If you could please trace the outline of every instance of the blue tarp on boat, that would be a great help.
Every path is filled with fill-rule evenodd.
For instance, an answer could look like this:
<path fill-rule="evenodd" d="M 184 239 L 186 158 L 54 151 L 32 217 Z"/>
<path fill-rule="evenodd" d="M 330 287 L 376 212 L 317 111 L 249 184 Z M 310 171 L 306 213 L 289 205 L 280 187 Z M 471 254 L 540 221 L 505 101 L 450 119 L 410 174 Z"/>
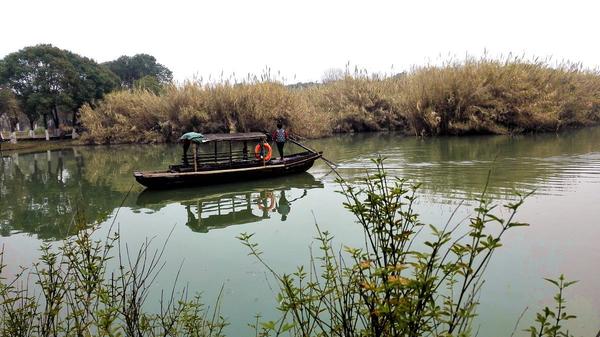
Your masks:
<path fill-rule="evenodd" d="M 182 135 L 179 140 L 187 140 L 192 141 L 196 143 L 202 143 L 206 141 L 206 140 L 203 134 L 195 132 L 189 132 Z"/>

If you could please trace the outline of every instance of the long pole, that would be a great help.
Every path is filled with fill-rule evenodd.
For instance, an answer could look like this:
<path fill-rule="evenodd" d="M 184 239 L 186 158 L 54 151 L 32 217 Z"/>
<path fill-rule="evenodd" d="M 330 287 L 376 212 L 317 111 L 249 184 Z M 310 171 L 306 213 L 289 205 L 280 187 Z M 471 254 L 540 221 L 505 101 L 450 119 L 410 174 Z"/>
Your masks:
<path fill-rule="evenodd" d="M 318 152 L 298 142 L 291 138 L 290 137 L 289 141 L 304 149 L 314 153 L 316 153 Z M 321 155 L 321 159 L 330 165 L 335 167 L 339 166 L 336 163 L 326 158 Z"/>

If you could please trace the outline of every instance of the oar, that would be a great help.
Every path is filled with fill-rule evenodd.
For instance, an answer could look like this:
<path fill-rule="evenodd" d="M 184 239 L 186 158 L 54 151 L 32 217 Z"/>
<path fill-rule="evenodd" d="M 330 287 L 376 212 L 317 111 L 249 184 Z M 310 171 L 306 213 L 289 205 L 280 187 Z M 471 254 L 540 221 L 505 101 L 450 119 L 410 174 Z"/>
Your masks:
<path fill-rule="evenodd" d="M 296 141 L 292 138 L 290 136 L 289 140 L 293 143 L 304 149 L 314 153 L 316 153 L 318 152 Z M 339 165 L 321 155 L 321 159 L 327 163 L 331 166 L 336 167 Z"/>

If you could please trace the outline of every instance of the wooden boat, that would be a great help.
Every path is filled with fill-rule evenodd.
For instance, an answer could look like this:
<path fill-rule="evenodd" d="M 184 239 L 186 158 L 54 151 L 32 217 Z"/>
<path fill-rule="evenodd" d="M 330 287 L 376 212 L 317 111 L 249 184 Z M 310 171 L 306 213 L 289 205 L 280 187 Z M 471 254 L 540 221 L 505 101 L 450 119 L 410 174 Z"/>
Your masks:
<path fill-rule="evenodd" d="M 181 164 L 171 165 L 168 170 L 160 171 L 134 171 L 134 178 L 141 184 L 152 189 L 160 189 L 182 187 L 200 186 L 237 181 L 246 181 L 288 175 L 307 171 L 317 159 L 321 158 L 322 153 L 311 150 L 303 146 L 306 151 L 287 155 L 282 159 L 270 159 L 266 151 L 267 137 L 264 133 L 253 132 L 252 133 L 216 134 L 195 134 L 190 137 L 182 136 L 184 147 L 184 152 Z M 195 144 L 191 155 L 186 154 L 190 144 Z M 253 148 L 252 152 L 248 150 L 250 144 Z"/>

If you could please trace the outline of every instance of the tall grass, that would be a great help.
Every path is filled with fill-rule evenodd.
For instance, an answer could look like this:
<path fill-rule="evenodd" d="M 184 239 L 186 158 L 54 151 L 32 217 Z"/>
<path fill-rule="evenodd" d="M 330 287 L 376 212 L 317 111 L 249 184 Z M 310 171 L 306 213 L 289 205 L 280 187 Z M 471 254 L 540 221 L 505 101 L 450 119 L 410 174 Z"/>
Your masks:
<path fill-rule="evenodd" d="M 578 64 L 566 63 L 553 67 L 542 61 L 526 61 L 519 59 L 511 59 L 506 61 L 469 59 L 463 62 L 448 64 L 442 67 L 425 67 L 416 70 L 403 79 L 401 105 L 400 109 L 405 113 L 413 131 L 429 134 L 501 133 L 517 133 L 535 131 L 556 131 L 565 128 L 597 124 L 600 119 L 600 76 L 597 72 L 585 70 Z"/>
<path fill-rule="evenodd" d="M 185 131 L 220 132 L 268 131 L 274 128 L 275 121 L 281 121 L 292 129 L 305 136 L 314 137 L 323 135 L 322 126 L 331 124 L 325 114 L 316 114 L 314 109 L 302 95 L 302 93 L 286 89 L 282 84 L 271 82 L 263 82 L 235 85 L 227 83 L 212 85 L 203 85 L 189 82 L 181 86 L 169 85 L 160 96 L 150 92 L 138 90 L 117 92 L 107 95 L 95 110 L 88 106 L 82 107 L 82 122 L 87 130 L 86 138 L 95 142 L 107 143 L 114 142 L 156 142 L 176 140 Z"/>
<path fill-rule="evenodd" d="M 338 132 L 355 132 L 389 130 L 397 130 L 416 135 L 456 135 L 478 133 L 500 134 L 513 133 L 559 131 L 563 129 L 599 124 L 600 119 L 600 74 L 571 63 L 552 65 L 548 62 L 510 57 L 505 60 L 467 58 L 461 61 L 453 61 L 437 66 L 432 65 L 414 68 L 410 72 L 389 76 L 370 75 L 364 71 L 347 72 L 338 78 L 316 85 L 287 87 L 268 76 L 239 84 L 226 81 L 216 84 L 188 82 L 180 86 L 174 85 L 166 87 L 160 95 L 141 90 L 123 91 L 110 94 L 95 108 L 88 106 L 82 107 L 82 122 L 87 131 L 85 137 L 88 141 L 101 143 L 120 142 L 157 142 L 172 141 L 183 132 L 191 130 L 203 132 L 235 132 L 272 130 L 276 121 L 281 121 L 293 132 L 304 137 L 319 137 Z"/>

